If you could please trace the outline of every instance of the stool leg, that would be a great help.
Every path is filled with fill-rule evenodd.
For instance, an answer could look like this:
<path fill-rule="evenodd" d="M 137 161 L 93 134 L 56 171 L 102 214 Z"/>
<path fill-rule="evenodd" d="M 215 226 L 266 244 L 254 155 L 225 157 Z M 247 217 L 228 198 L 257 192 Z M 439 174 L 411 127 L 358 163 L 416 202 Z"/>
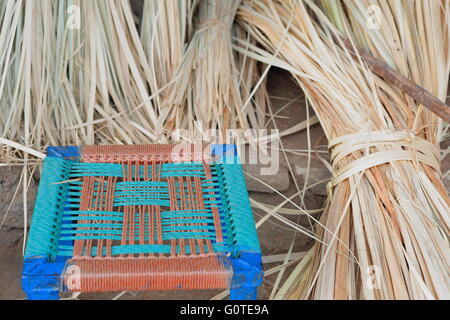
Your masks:
<path fill-rule="evenodd" d="M 242 286 L 235 288 L 231 288 L 230 293 L 230 300 L 257 300 L 257 287 L 253 286 Z"/>

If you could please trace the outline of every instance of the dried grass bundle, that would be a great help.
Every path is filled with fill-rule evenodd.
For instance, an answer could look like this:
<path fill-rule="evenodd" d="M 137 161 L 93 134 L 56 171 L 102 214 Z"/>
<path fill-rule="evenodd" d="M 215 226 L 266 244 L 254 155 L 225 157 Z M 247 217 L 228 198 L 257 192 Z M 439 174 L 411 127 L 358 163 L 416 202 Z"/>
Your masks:
<path fill-rule="evenodd" d="M 6 90 L 1 90 L 0 105 L 2 116 L 0 126 L 3 137 L 41 151 L 45 145 L 65 145 L 100 142 L 109 143 L 126 143 L 150 141 L 131 125 L 133 120 L 152 128 L 156 127 L 157 115 L 151 101 L 143 71 L 145 64 L 144 56 L 129 4 L 125 1 L 47 1 L 6 1 L 1 4 L 3 19 L 12 19 L 2 23 L 1 38 L 5 45 L 0 45 L 1 55 L 2 82 Z M 2 150 L 2 161 L 12 158 L 11 149 Z M 144 108 L 136 109 L 141 104 Z"/>
<path fill-rule="evenodd" d="M 186 53 L 186 49 L 192 37 L 193 30 L 194 14 L 197 5 L 197 1 L 185 0 L 181 1 L 177 0 L 159 1 L 146 0 L 144 4 L 141 29 L 140 33 L 142 45 L 149 63 L 148 78 L 151 92 L 159 92 L 154 99 L 155 103 L 160 106 L 161 116 L 158 122 L 158 127 L 157 131 L 161 133 L 165 129 L 172 130 L 175 124 L 183 113 L 182 106 L 172 103 L 169 96 L 174 87 L 181 81 L 177 75 L 183 76 L 178 73 Z M 182 119 L 185 127 L 187 124 L 186 119 Z"/>
<path fill-rule="evenodd" d="M 264 123 L 265 113 L 265 106 L 268 100 L 264 81 L 260 81 L 259 71 L 256 61 L 247 58 L 243 55 L 235 55 L 232 49 L 232 35 L 237 32 L 242 34 L 242 30 L 234 29 L 234 20 L 236 11 L 240 4 L 241 0 L 224 1 L 200 1 L 197 8 L 195 30 L 187 48 L 180 67 L 177 71 L 177 80 L 167 98 L 167 103 L 176 107 L 178 114 L 172 128 L 188 128 L 189 139 L 199 138 L 199 134 L 205 134 L 208 129 L 217 129 L 222 137 L 226 129 L 245 129 L 261 127 Z"/>
<path fill-rule="evenodd" d="M 244 40 L 238 40 L 237 51 L 246 52 L 250 57 L 289 70 L 304 91 L 316 113 L 329 141 L 334 178 L 329 185 L 331 192 L 316 235 L 321 239 L 294 270 L 277 295 L 278 298 L 349 299 L 448 299 L 450 295 L 449 198 L 441 180 L 439 142 L 443 132 L 442 122 L 433 114 L 400 91 L 391 87 L 371 72 L 360 59 L 355 59 L 343 45 L 336 42 L 337 35 L 344 36 L 430 91 L 440 99 L 445 100 L 450 66 L 449 27 L 450 6 L 448 1 L 326 1 L 323 8 L 316 1 L 284 0 L 248 0 L 240 7 L 238 14 L 243 26 L 265 50 L 251 44 Z M 367 5 L 376 5 L 381 12 L 381 24 L 378 30 L 369 29 L 366 19 Z"/>
<path fill-rule="evenodd" d="M 259 78 L 256 62 L 234 54 L 231 48 L 231 36 L 234 17 L 239 1 L 177 0 L 145 2 L 140 33 L 136 25 L 129 1 L 107 0 L 54 0 L 28 1 L 17 0 L 13 1 L 0 1 L 0 100 L 1 162 L 22 162 L 30 148 L 39 153 L 48 145 L 164 143 L 170 141 L 173 129 L 193 129 L 195 120 L 203 120 L 206 129 L 221 127 L 257 127 L 264 123 L 264 107 L 267 96 Z"/>

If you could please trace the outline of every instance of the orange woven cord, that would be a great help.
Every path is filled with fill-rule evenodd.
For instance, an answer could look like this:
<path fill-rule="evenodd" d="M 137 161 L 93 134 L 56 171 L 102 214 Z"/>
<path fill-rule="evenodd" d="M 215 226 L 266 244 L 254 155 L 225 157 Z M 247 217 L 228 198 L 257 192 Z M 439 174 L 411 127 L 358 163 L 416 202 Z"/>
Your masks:
<path fill-rule="evenodd" d="M 92 211 L 92 198 L 95 180 L 95 177 L 87 176 L 89 177 L 83 177 L 82 194 L 80 198 L 80 210 L 85 211 Z M 74 240 L 74 257 L 77 258 L 81 257 L 85 243 L 86 240 Z M 90 221 L 82 220 L 81 219 L 80 223 L 86 224 Z M 88 228 L 77 228 L 77 230 L 85 230 Z"/>
<path fill-rule="evenodd" d="M 153 230 L 154 226 L 153 212 L 156 220 L 157 230 L 156 229 L 158 240 L 158 244 L 162 244 L 162 236 L 161 217 L 160 206 L 158 205 L 152 205 L 152 214 L 151 227 Z M 152 162 L 152 179 L 153 181 L 157 181 L 159 182 L 161 180 L 160 175 L 160 171 L 162 170 L 157 170 L 159 164 L 159 168 L 162 164 L 162 162 L 158 162 L 154 160 Z M 153 244 L 153 237 L 151 240 L 151 244 Z"/>
<path fill-rule="evenodd" d="M 90 176 L 86 177 L 83 177 L 83 182 L 80 200 L 80 210 L 88 212 L 92 210 L 92 214 L 85 214 L 82 216 L 91 217 L 95 217 L 95 211 L 102 210 L 113 211 L 114 191 L 114 185 L 118 178 L 112 177 L 95 177 Z M 103 246 L 104 240 L 101 239 L 95 240 L 90 239 L 86 240 L 74 240 L 74 258 L 87 258 L 91 257 L 91 250 L 93 246 L 97 246 L 97 257 L 101 256 L 103 251 Z M 96 230 L 96 225 L 95 220 L 80 220 L 79 223 L 82 224 L 89 225 L 89 227 L 80 227 L 76 230 Z M 111 256 L 112 240 L 106 240 L 106 256 Z M 97 188 L 95 188 L 95 183 L 99 184 Z M 105 182 L 108 185 L 105 187 Z"/>
<path fill-rule="evenodd" d="M 63 280 L 69 292 L 129 291 L 160 290 L 193 289 L 224 289 L 229 287 L 232 275 L 232 269 L 227 259 L 213 255 L 208 256 L 182 257 L 136 258 L 94 259 L 85 259 L 81 260 L 73 259 L 68 261 L 69 270 L 79 269 L 79 273 L 68 272 L 63 274 Z M 67 284 L 70 283 L 77 283 L 76 287 Z M 73 281 L 78 274 L 80 278 Z"/>
<path fill-rule="evenodd" d="M 214 224 L 217 236 L 217 240 L 218 242 L 222 242 L 223 240 L 221 224 L 219 214 L 218 208 L 214 207 L 212 209 L 214 217 Z M 211 179 L 212 177 L 210 166 L 205 162 L 203 162 L 203 165 L 206 176 L 207 179 Z M 210 195 L 214 195 L 213 189 L 209 193 Z M 212 189 L 211 186 L 207 189 Z"/>
<path fill-rule="evenodd" d="M 86 146 L 82 148 L 81 163 L 74 173 L 82 177 L 78 223 L 73 226 L 74 250 L 73 258 L 67 264 L 76 268 L 81 284 L 75 289 L 69 287 L 69 291 L 111 291 L 134 290 L 204 289 L 228 288 L 232 272 L 229 258 L 223 253 L 224 238 L 221 218 L 217 204 L 220 200 L 211 186 L 214 179 L 212 172 L 210 150 L 208 145 L 185 145 L 181 148 L 177 145 L 143 145 L 139 146 Z M 67 285 L 74 274 L 72 267 L 70 272 L 64 273 L 63 279 Z M 179 169 L 175 162 L 182 162 Z"/>
<path fill-rule="evenodd" d="M 112 163 L 118 163 L 129 160 L 150 161 L 152 160 L 177 162 L 186 161 L 205 161 L 210 162 L 212 159 L 209 144 L 156 144 L 152 145 L 99 145 L 81 146 L 81 160 L 85 162 L 104 163 L 102 162 Z"/>
<path fill-rule="evenodd" d="M 106 196 L 107 198 L 105 207 L 106 211 L 113 211 L 114 193 L 114 188 L 115 184 L 117 181 L 117 177 L 108 177 L 108 190 Z M 113 241 L 111 240 L 106 240 L 106 255 L 107 257 L 111 257 L 111 250 Z M 96 255 L 101 257 L 102 253 L 101 248 Z"/>

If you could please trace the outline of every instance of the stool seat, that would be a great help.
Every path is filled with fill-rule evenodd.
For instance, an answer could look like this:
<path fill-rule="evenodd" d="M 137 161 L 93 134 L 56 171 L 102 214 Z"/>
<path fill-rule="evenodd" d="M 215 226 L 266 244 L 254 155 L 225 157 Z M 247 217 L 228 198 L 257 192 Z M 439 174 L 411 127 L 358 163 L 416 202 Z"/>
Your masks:
<path fill-rule="evenodd" d="M 109 146 L 49 147 L 45 159 L 25 254 L 22 284 L 29 299 L 57 299 L 60 292 L 85 292 L 193 289 L 230 289 L 230 299 L 256 299 L 256 289 L 262 283 L 261 253 L 242 169 L 234 145 L 142 145 L 138 146 Z"/>

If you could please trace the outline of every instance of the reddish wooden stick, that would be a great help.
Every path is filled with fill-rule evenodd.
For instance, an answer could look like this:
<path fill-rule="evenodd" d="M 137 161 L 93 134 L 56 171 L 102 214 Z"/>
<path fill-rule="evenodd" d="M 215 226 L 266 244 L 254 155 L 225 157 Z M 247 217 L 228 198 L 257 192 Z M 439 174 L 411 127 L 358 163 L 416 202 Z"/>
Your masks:
<path fill-rule="evenodd" d="M 392 69 L 385 64 L 379 61 L 365 51 L 354 47 L 348 39 L 342 39 L 342 41 L 345 46 L 355 57 L 358 53 L 363 59 L 376 75 L 380 76 L 387 82 L 404 92 L 426 107 L 445 121 L 450 123 L 450 107 L 426 90 L 398 72 Z"/>

